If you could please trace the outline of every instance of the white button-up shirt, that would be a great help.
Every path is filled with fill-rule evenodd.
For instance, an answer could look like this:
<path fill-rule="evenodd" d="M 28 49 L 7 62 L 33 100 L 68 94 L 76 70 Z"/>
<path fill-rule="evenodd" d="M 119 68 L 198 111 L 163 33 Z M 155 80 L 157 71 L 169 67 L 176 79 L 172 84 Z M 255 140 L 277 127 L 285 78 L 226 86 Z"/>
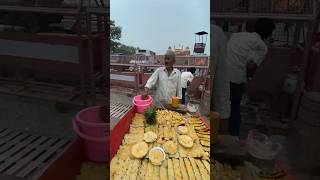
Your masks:
<path fill-rule="evenodd" d="M 181 87 L 183 88 L 187 88 L 187 85 L 188 81 L 191 82 L 192 82 L 192 81 L 194 77 L 192 73 L 190 72 L 182 72 L 181 75 Z"/>
<path fill-rule="evenodd" d="M 182 97 L 181 80 L 181 72 L 177 69 L 175 67 L 169 76 L 168 73 L 165 67 L 160 67 L 154 72 L 148 80 L 145 86 L 149 89 L 150 89 L 156 85 L 157 89 L 156 90 L 156 94 L 155 98 L 160 101 L 164 101 L 167 103 L 171 103 L 172 97 L 173 96 L 177 96 L 180 98 Z"/>
<path fill-rule="evenodd" d="M 229 78 L 231 82 L 239 84 L 247 82 L 246 69 L 247 64 L 251 61 L 255 62 L 259 66 L 263 61 L 268 50 L 267 46 L 257 33 L 253 32 L 241 32 L 232 34 L 230 39 L 227 45 L 227 58 Z"/>
<path fill-rule="evenodd" d="M 220 114 L 220 119 L 228 119 L 230 116 L 230 88 L 229 84 L 230 84 L 227 71 L 227 64 L 226 60 L 227 52 L 227 40 L 225 34 L 220 27 L 215 25 L 211 25 L 211 43 L 212 45 L 210 49 L 210 60 L 211 72 L 210 70 L 211 78 L 211 97 L 212 109 Z"/>

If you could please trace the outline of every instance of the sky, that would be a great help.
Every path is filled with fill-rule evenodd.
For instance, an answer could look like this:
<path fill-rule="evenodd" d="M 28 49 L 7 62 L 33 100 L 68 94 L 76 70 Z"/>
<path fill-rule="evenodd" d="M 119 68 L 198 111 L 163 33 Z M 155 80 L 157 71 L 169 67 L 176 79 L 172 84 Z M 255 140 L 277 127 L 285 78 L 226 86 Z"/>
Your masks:
<path fill-rule="evenodd" d="M 149 50 L 156 52 L 156 54 L 164 54 L 168 47 L 183 45 L 184 47 L 189 46 L 192 51 L 195 41 L 195 33 L 201 31 L 205 31 L 209 33 L 210 29 L 210 0 L 110 0 L 110 6 L 111 20 L 114 20 L 116 25 L 122 27 L 122 36 L 120 42 L 124 44 Z M 208 33 L 205 53 L 209 55 L 210 42 Z"/>

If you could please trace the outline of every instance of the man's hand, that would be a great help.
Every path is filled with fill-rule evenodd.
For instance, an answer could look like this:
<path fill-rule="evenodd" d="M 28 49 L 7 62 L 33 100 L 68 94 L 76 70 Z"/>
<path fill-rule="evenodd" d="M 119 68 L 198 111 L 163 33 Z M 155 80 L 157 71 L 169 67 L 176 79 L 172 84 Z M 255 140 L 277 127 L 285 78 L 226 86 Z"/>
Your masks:
<path fill-rule="evenodd" d="M 142 100 L 146 100 L 148 97 L 148 88 L 145 87 L 144 92 L 142 94 Z"/>
<path fill-rule="evenodd" d="M 258 67 L 257 64 L 252 61 L 250 61 L 247 65 L 247 77 L 249 78 L 253 77 L 253 76 L 255 72 Z"/>
<path fill-rule="evenodd" d="M 187 81 L 187 86 L 190 86 L 191 82 L 189 81 Z"/>

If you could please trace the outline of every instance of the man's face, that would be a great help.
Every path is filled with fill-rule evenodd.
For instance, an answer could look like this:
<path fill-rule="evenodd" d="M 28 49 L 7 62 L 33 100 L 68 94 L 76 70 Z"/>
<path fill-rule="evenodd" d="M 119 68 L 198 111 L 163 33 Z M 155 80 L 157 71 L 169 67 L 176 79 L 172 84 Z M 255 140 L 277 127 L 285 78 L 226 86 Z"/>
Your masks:
<path fill-rule="evenodd" d="M 171 56 L 165 56 L 165 60 L 164 58 L 165 62 L 165 67 L 168 68 L 172 68 L 175 62 L 174 58 Z"/>

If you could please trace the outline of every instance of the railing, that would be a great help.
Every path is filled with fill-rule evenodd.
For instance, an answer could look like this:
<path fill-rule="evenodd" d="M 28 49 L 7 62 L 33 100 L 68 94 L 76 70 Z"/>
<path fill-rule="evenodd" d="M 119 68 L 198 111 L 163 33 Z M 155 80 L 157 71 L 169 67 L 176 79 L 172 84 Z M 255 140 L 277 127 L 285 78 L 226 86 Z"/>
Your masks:
<path fill-rule="evenodd" d="M 179 66 L 190 66 L 194 67 L 195 66 L 199 66 L 199 68 L 209 66 L 209 57 L 207 56 L 176 56 L 176 65 Z M 137 59 L 137 56 L 133 55 L 110 55 L 110 59 L 111 65 L 119 65 L 123 64 L 128 65 L 131 60 L 133 60 Z M 164 62 L 164 55 L 157 55 L 156 54 L 155 59 L 153 64 L 147 64 L 147 66 L 159 66 L 163 64 Z M 138 65 L 144 66 L 146 66 L 142 64 L 140 64 Z M 135 64 L 130 64 L 133 65 Z"/>
<path fill-rule="evenodd" d="M 302 0 L 304 1 L 298 0 L 213 0 L 214 7 L 212 5 L 213 10 L 212 11 L 216 13 L 254 13 L 277 14 L 283 14 L 289 15 L 287 14 L 298 15 L 314 15 L 315 0 Z"/>
<path fill-rule="evenodd" d="M 23 7 L 38 7 L 57 8 L 78 8 L 82 7 L 99 8 L 106 7 L 110 4 L 105 0 L 13 0 L 15 1 L 9 0 L 3 0 L 0 2 L 0 6 Z"/>
<path fill-rule="evenodd" d="M 131 64 L 115 63 L 110 63 L 111 68 L 113 66 L 120 66 L 127 67 L 132 66 L 132 67 L 136 66 L 145 67 L 151 67 L 158 68 L 156 67 L 161 67 L 164 65 L 159 64 L 155 64 L 151 65 L 147 64 L 140 64 L 134 65 L 136 64 Z M 189 68 L 193 67 L 197 69 L 207 69 L 210 67 L 208 66 L 203 66 L 187 65 L 174 65 L 175 68 L 182 69 Z"/>

